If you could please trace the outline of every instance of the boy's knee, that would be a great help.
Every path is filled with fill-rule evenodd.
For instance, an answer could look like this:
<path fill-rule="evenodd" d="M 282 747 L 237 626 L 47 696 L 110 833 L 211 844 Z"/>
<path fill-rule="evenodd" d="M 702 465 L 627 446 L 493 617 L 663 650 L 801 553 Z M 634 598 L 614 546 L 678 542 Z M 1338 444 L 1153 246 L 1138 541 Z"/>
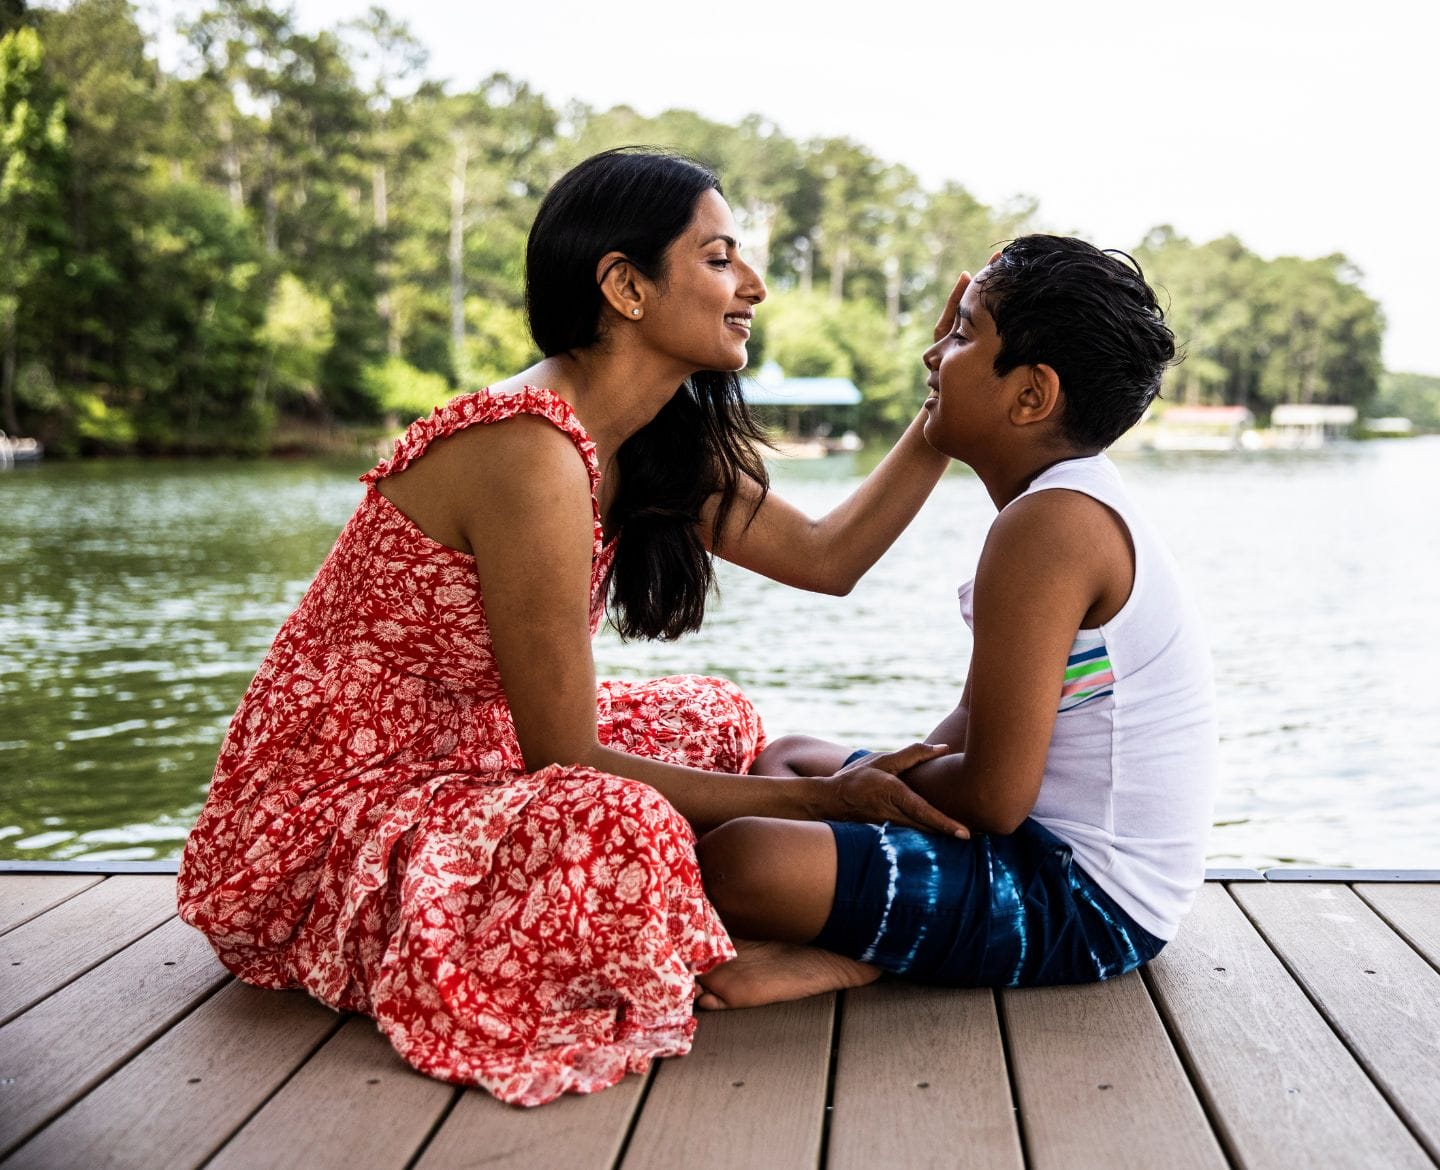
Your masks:
<path fill-rule="evenodd" d="M 729 821 L 706 834 L 698 841 L 696 850 L 707 895 L 728 927 L 742 932 L 754 909 L 763 900 L 768 875 L 763 846 L 766 824 L 765 818 L 743 817 Z"/>
<path fill-rule="evenodd" d="M 781 755 L 796 751 L 814 742 L 813 737 L 791 733 L 768 741 L 766 751 Z"/>

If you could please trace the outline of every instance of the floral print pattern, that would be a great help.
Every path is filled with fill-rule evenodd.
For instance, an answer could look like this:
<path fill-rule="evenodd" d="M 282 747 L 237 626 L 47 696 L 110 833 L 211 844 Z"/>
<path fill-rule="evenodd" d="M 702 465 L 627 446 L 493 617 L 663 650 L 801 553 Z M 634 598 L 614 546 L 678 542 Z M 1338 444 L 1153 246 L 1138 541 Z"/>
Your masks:
<path fill-rule="evenodd" d="M 507 1102 L 529 1105 L 604 1088 L 659 1057 L 687 1052 L 693 1032 L 694 976 L 733 956 L 732 945 L 702 889 L 691 827 L 661 795 L 642 783 L 581 767 L 552 766 L 526 773 L 494 658 L 473 558 L 427 538 L 374 487 L 446 434 L 526 413 L 547 419 L 571 437 L 591 476 L 594 519 L 591 631 L 599 630 L 613 542 L 605 544 L 593 491 L 600 478 L 593 445 L 566 403 L 548 390 L 528 387 L 517 393 L 480 392 L 455 399 L 409 429 L 390 458 L 363 477 L 368 491 L 293 615 L 285 622 L 229 727 L 207 801 L 183 853 L 178 884 L 181 916 L 206 934 L 223 963 L 245 981 L 271 988 L 302 987 L 333 1008 L 367 1013 L 414 1068 L 447 1081 L 480 1085 Z M 741 691 L 725 680 L 687 676 L 599 686 L 597 714 L 600 742 L 635 754 L 715 771 L 745 772 L 764 740 L 759 718 Z"/>

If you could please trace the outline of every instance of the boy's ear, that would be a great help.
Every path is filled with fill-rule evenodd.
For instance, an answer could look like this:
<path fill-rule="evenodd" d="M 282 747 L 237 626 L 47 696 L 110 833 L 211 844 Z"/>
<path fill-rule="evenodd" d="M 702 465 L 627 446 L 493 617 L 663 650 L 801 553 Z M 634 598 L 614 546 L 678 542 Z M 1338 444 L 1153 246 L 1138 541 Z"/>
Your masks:
<path fill-rule="evenodd" d="M 1062 407 L 1062 394 L 1059 376 L 1053 368 L 1045 364 L 1028 366 L 1028 374 L 1012 402 L 1011 411 L 1011 421 L 1016 425 L 1029 425 L 1059 418 Z"/>

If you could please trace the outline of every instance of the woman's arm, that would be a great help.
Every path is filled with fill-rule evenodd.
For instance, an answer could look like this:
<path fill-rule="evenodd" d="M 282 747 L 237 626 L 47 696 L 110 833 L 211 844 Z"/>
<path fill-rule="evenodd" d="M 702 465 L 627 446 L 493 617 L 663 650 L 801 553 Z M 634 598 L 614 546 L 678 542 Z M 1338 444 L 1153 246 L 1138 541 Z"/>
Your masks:
<path fill-rule="evenodd" d="M 1101 598 L 1127 595 L 1133 575 L 1128 541 L 1120 522 L 1098 502 L 1074 492 L 1047 491 L 1018 502 L 1000 515 L 989 535 L 977 570 L 974 598 L 974 651 L 962 705 L 936 731 L 952 734 L 965 723 L 964 752 L 925 762 L 905 772 L 904 779 L 933 804 L 980 832 L 1012 833 L 1035 806 L 1042 781 L 1069 652 L 1076 634 Z"/>
<path fill-rule="evenodd" d="M 787 585 L 823 593 L 846 595 L 892 544 L 920 510 L 949 463 L 949 457 L 930 447 L 923 434 L 926 415 L 920 412 L 893 448 L 850 497 L 822 518 L 812 519 L 771 492 L 761 502 L 759 485 L 747 480 L 718 537 L 711 527 L 716 507 L 713 498 L 701 516 L 708 545 L 723 558 Z M 950 331 L 960 301 L 972 278 L 962 272 L 933 330 L 936 341 Z"/>
<path fill-rule="evenodd" d="M 523 416 L 471 429 L 437 445 L 426 455 L 450 463 L 434 470 L 476 563 L 495 655 L 527 771 L 553 764 L 580 765 L 641 781 L 657 789 L 700 830 L 746 814 L 789 819 L 897 820 L 947 833 L 960 827 L 932 809 L 908 785 L 874 767 L 854 767 L 841 775 L 817 778 L 732 776 L 648 760 L 600 745 L 597 734 L 596 683 L 588 629 L 593 523 L 588 476 L 569 439 L 543 421 Z M 896 773 L 935 753 L 918 744 L 890 761 Z"/>
<path fill-rule="evenodd" d="M 891 545 L 919 511 L 950 460 L 929 446 L 923 435 L 924 414 L 917 417 L 885 458 L 847 499 L 820 519 L 813 519 L 771 492 L 755 508 L 761 490 L 747 478 L 717 540 L 710 527 L 716 506 L 712 499 L 701 516 L 705 537 L 718 556 L 787 585 L 828 594 L 845 595 Z"/>

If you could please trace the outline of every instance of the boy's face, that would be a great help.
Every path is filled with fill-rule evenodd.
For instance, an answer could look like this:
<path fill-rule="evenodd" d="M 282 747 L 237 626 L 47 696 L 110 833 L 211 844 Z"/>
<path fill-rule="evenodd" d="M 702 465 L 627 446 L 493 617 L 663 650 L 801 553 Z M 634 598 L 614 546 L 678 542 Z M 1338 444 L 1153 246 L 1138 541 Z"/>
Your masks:
<path fill-rule="evenodd" d="M 983 305 L 980 294 L 988 269 L 982 269 L 964 292 L 952 330 L 924 352 L 924 363 L 931 372 L 927 382 L 931 392 L 923 406 L 929 414 L 923 432 L 932 447 L 966 463 L 1005 417 L 1005 407 L 1011 376 L 997 377 L 994 364 L 1002 345 L 992 317 Z"/>

